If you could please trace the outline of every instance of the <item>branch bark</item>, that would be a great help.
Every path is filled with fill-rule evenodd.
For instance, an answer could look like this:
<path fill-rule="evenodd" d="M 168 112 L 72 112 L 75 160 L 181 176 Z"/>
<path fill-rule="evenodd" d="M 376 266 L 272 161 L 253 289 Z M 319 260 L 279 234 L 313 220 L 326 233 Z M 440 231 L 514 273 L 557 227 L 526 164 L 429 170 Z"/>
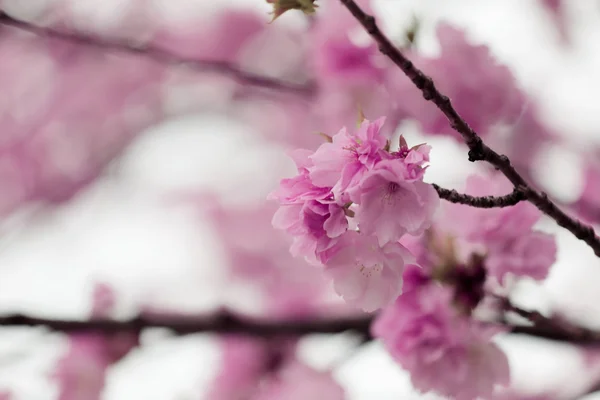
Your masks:
<path fill-rule="evenodd" d="M 595 233 L 593 228 L 568 215 L 560 209 L 544 192 L 538 191 L 531 187 L 512 165 L 508 157 L 498 153 L 486 145 L 480 137 L 457 112 L 454 108 L 450 99 L 439 91 L 430 77 L 426 75 L 407 58 L 390 41 L 381 31 L 377 25 L 374 17 L 365 13 L 353 0 L 340 0 L 377 43 L 380 51 L 396 64 L 422 93 L 424 99 L 433 102 L 449 121 L 453 129 L 459 133 L 469 148 L 468 156 L 470 161 L 486 161 L 495 167 L 507 177 L 516 189 L 522 192 L 528 201 L 535 205 L 538 209 L 555 220 L 558 225 L 570 231 L 574 236 L 583 241 L 592 248 L 596 256 L 600 257 L 600 239 Z"/>
<path fill-rule="evenodd" d="M 81 333 L 85 332 L 108 333 L 127 331 L 135 332 L 150 328 L 166 328 L 180 335 L 203 332 L 223 334 L 241 334 L 266 338 L 285 336 L 298 336 L 314 333 L 334 334 L 349 331 L 354 331 L 370 337 L 369 331 L 372 317 L 365 317 L 330 319 L 293 320 L 276 321 L 255 319 L 239 316 L 232 313 L 223 311 L 214 315 L 206 316 L 173 316 L 157 314 L 144 314 L 137 317 L 125 320 L 100 319 L 82 320 L 64 320 L 40 318 L 17 314 L 0 317 L 0 326 L 43 326 L 51 330 L 68 333 Z"/>
<path fill-rule="evenodd" d="M 159 48 L 150 46 L 140 47 L 135 47 L 125 43 L 107 41 L 92 37 L 40 26 L 10 17 L 0 11 L 0 25 L 8 26 L 43 37 L 58 39 L 74 43 L 93 47 L 108 51 L 141 55 L 160 63 L 171 65 L 185 65 L 198 71 L 205 72 L 216 72 L 227 76 L 242 84 L 260 87 L 303 96 L 310 96 L 316 91 L 313 83 L 298 84 L 264 76 L 246 71 L 231 63 L 225 61 L 211 60 L 200 60 L 193 58 L 180 57 Z"/>
<path fill-rule="evenodd" d="M 375 316 L 369 315 L 345 318 L 299 320 L 263 320 L 244 317 L 225 311 L 207 316 L 175 316 L 159 314 L 146 314 L 126 320 L 98 319 L 86 320 L 69 320 L 40 318 L 17 314 L 0 317 L 0 327 L 45 327 L 53 331 L 68 333 L 100 333 L 107 334 L 119 332 L 138 332 L 144 329 L 155 328 L 166 328 L 178 335 L 197 333 L 236 334 L 270 339 L 280 337 L 295 337 L 310 334 L 333 334 L 352 331 L 361 335 L 367 340 L 373 340 L 369 330 Z M 505 302 L 503 310 L 515 313 L 528 320 L 532 325 L 506 325 L 510 333 L 526 335 L 550 340 L 567 342 L 575 344 L 600 344 L 600 332 L 594 331 L 574 325 L 559 319 L 545 317 L 536 311 L 527 311 Z"/>
<path fill-rule="evenodd" d="M 516 189 L 510 194 L 503 196 L 490 196 L 478 197 L 460 193 L 455 190 L 451 190 L 443 188 L 436 184 L 431 184 L 437 192 L 440 198 L 441 198 L 452 203 L 468 205 L 472 207 L 481 208 L 500 208 L 513 206 L 526 199 L 524 193 Z"/>

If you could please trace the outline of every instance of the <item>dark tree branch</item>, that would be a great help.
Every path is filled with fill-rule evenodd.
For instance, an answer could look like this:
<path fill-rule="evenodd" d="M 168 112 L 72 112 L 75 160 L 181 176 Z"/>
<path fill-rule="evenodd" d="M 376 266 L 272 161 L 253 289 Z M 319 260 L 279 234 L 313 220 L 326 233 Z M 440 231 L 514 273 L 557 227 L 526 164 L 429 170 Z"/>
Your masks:
<path fill-rule="evenodd" d="M 479 136 L 457 112 L 448 97 L 439 92 L 432 79 L 421 71 L 394 46 L 378 27 L 373 16 L 367 14 L 358 6 L 354 0 L 340 0 L 377 43 L 380 51 L 395 63 L 422 93 L 424 99 L 433 102 L 449 121 L 453 129 L 459 133 L 469 148 L 469 161 L 486 161 L 498 169 L 509 179 L 516 189 L 523 192 L 527 200 L 533 204 L 541 211 L 555 220 L 562 227 L 568 230 L 575 236 L 590 246 L 596 255 L 600 258 L 600 239 L 595 233 L 593 228 L 569 216 L 557 207 L 555 203 L 549 199 L 546 193 L 538 191 L 531 187 L 512 165 L 508 157 L 497 153 L 486 145 Z"/>
<path fill-rule="evenodd" d="M 202 332 L 208 332 L 222 334 L 241 334 L 266 338 L 285 336 L 298 336 L 314 333 L 334 334 L 349 331 L 354 331 L 368 336 L 372 317 L 365 317 L 329 319 L 294 320 L 278 321 L 262 320 L 243 317 L 227 312 L 222 312 L 215 315 L 198 317 L 186 316 L 175 316 L 146 314 L 127 320 L 95 319 L 89 320 L 63 320 L 39 318 L 16 314 L 0 317 L 0 326 L 43 326 L 55 331 L 70 333 L 96 332 L 107 333 L 126 331 L 138 331 L 149 328 L 167 328 L 179 335 Z"/>
<path fill-rule="evenodd" d="M 517 334 L 524 334 L 544 338 L 551 340 L 562 341 L 577 344 L 600 344 L 600 332 L 575 325 L 559 317 L 546 317 L 536 311 L 528 311 L 515 306 L 505 299 L 503 299 L 504 306 L 504 310 L 508 312 L 512 312 L 529 321 L 533 324 L 529 326 L 520 325 L 511 327 L 511 332 Z"/>
<path fill-rule="evenodd" d="M 455 190 L 446 189 L 441 187 L 436 184 L 431 184 L 437 192 L 440 198 L 453 203 L 468 205 L 472 207 L 481 208 L 500 208 L 513 206 L 526 199 L 524 193 L 516 189 L 510 194 L 503 196 L 491 196 L 477 197 L 459 193 Z"/>
<path fill-rule="evenodd" d="M 16 314 L 0 317 L 0 327 L 33 327 L 42 326 L 54 331 L 68 333 L 100 333 L 107 334 L 119 332 L 138 332 L 144 329 L 155 328 L 166 328 L 179 335 L 198 333 L 235 334 L 264 338 L 291 337 L 313 334 L 332 334 L 353 331 L 363 336 L 365 341 L 373 340 L 369 330 L 375 316 L 345 318 L 298 320 L 262 320 L 243 317 L 225 311 L 211 316 L 174 316 L 158 314 L 147 314 L 126 320 L 97 319 L 87 320 L 63 320 L 39 318 Z M 576 326 L 559 319 L 545 317 L 536 311 L 526 311 L 505 302 L 504 310 L 515 313 L 528 320 L 532 325 L 507 325 L 508 332 L 576 344 L 600 344 L 600 332 Z"/>
<path fill-rule="evenodd" d="M 31 23 L 15 19 L 5 14 L 0 11 L 0 24 L 29 32 L 38 36 L 57 39 L 101 49 L 107 51 L 130 54 L 138 54 L 163 64 L 174 65 L 185 65 L 198 71 L 205 72 L 216 72 L 227 76 L 242 84 L 255 86 L 309 97 L 316 89 L 312 83 L 304 84 L 297 84 L 248 72 L 226 61 L 200 60 L 192 58 L 179 57 L 160 48 L 147 46 L 143 47 L 137 47 L 124 43 L 106 41 L 87 35 L 73 33 L 35 25 Z"/>

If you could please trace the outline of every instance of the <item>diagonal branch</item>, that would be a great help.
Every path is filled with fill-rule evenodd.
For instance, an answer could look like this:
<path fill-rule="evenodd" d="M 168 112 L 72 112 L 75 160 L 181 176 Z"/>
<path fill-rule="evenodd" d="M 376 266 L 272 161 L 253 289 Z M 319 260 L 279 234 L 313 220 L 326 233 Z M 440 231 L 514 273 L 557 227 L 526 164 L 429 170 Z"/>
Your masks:
<path fill-rule="evenodd" d="M 309 97 L 315 90 L 314 84 L 310 83 L 304 84 L 298 84 L 264 76 L 244 70 L 226 61 L 208 60 L 201 60 L 177 56 L 157 47 L 137 47 L 124 43 L 107 41 L 92 37 L 40 26 L 10 17 L 0 11 L 0 24 L 31 33 L 41 37 L 53 38 L 79 44 L 119 53 L 138 54 L 163 64 L 176 65 L 184 64 L 189 67 L 202 72 L 216 72 L 227 76 L 242 84 L 250 85 Z"/>
<path fill-rule="evenodd" d="M 437 192 L 439 197 L 452 203 L 468 205 L 472 207 L 481 208 L 500 208 L 513 206 L 526 199 L 524 193 L 521 191 L 516 189 L 510 194 L 503 196 L 491 196 L 477 197 L 466 194 L 459 193 L 455 190 L 446 189 L 441 187 L 436 184 L 431 184 Z"/>
<path fill-rule="evenodd" d="M 432 79 L 421 71 L 394 46 L 378 27 L 373 16 L 367 14 L 358 6 L 354 0 L 340 0 L 377 43 L 380 51 L 395 63 L 422 93 L 424 99 L 433 102 L 437 107 L 448 119 L 453 129 L 459 133 L 469 148 L 469 161 L 487 161 L 503 173 L 511 182 L 516 189 L 523 192 L 527 200 L 533 204 L 541 211 L 555 220 L 557 224 L 571 232 L 574 236 L 583 241 L 592 248 L 595 254 L 600 258 L 600 239 L 595 233 L 593 228 L 571 217 L 561 210 L 545 193 L 532 188 L 511 164 L 510 160 L 504 155 L 499 154 L 487 146 L 479 136 L 457 112 L 448 97 L 439 92 Z"/>

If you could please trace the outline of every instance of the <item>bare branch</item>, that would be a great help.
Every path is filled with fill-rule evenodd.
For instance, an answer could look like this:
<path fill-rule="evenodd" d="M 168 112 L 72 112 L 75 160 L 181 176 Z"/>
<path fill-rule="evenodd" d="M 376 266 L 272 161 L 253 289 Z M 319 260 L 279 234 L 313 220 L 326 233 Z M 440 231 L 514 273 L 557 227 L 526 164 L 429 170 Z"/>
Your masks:
<path fill-rule="evenodd" d="M 162 49 L 154 47 L 137 47 L 124 43 L 107 41 L 87 35 L 73 33 L 35 25 L 31 23 L 15 19 L 0 12 L 0 24 L 32 33 L 41 37 L 53 38 L 97 48 L 108 51 L 141 55 L 163 64 L 176 65 L 184 64 L 189 67 L 202 72 L 216 72 L 228 76 L 241 84 L 250 85 L 308 97 L 314 93 L 315 89 L 313 83 L 297 84 L 263 76 L 246 71 L 226 61 L 208 60 L 201 60 L 176 56 Z"/>
<path fill-rule="evenodd" d="M 455 190 L 451 190 L 443 188 L 436 184 L 431 184 L 437 192 L 439 197 L 452 203 L 468 205 L 472 207 L 481 208 L 500 208 L 513 206 L 526 199 L 524 193 L 516 189 L 510 194 L 503 196 L 491 196 L 477 197 L 465 194 L 459 193 Z"/>
<path fill-rule="evenodd" d="M 202 332 L 208 332 L 222 334 L 241 334 L 266 338 L 281 336 L 298 336 L 313 333 L 333 334 L 348 331 L 354 331 L 368 336 L 372 317 L 365 317 L 330 319 L 293 320 L 262 320 L 238 316 L 229 312 L 222 312 L 214 315 L 197 317 L 189 316 L 177 316 L 144 314 L 132 319 L 124 320 L 99 319 L 85 320 L 65 320 L 38 318 L 17 314 L 0 317 L 0 326 L 44 326 L 52 330 L 69 333 L 93 332 L 110 333 L 125 331 L 138 331 L 149 328 L 167 328 L 179 335 Z"/>

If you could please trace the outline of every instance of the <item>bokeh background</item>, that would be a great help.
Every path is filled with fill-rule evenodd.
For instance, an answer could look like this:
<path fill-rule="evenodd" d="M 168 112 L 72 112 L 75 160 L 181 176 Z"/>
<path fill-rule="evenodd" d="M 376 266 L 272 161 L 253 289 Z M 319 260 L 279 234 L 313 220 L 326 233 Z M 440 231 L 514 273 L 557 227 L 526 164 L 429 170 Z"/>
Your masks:
<path fill-rule="evenodd" d="M 132 317 L 142 308 L 206 314 L 224 306 L 250 313 L 260 313 L 266 300 L 250 285 L 231 281 L 227 266 L 228 249 L 217 231 L 228 222 L 214 222 L 215 203 L 225 204 L 225 213 L 259 206 L 280 179 L 295 172 L 285 152 L 294 143 L 307 146 L 316 143 L 314 132 L 305 131 L 306 138 L 297 136 L 306 121 L 295 121 L 282 113 L 288 94 L 274 99 L 268 90 L 247 94 L 219 72 L 200 72 L 180 67 L 155 80 L 150 67 L 140 72 L 128 58 L 94 62 L 96 49 L 78 61 L 90 65 L 65 72 L 38 60 L 34 44 L 13 49 L 16 58 L 31 55 L 26 68 L 5 58 L 0 65 L 0 113 L 18 112 L 36 114 L 51 91 L 67 87 L 54 101 L 78 92 L 69 106 L 51 111 L 68 120 L 71 109 L 82 108 L 77 121 L 68 124 L 40 122 L 27 128 L 45 150 L 33 152 L 44 172 L 39 196 L 23 196 L 13 170 L 25 169 L 5 149 L 13 131 L 0 127 L 3 216 L 0 243 L 0 311 L 53 318 L 86 318 L 89 314 L 96 283 L 110 284 L 117 297 L 114 318 Z M 516 145 L 535 162 L 530 175 L 562 203 L 579 200 L 584 188 L 586 167 L 600 140 L 600 2 L 592 0 L 563 1 L 562 14 L 553 13 L 538 0 L 373 0 L 374 7 L 387 33 L 400 42 L 417 18 L 416 51 L 433 57 L 441 51 L 435 29 L 441 20 L 465 30 L 470 42 L 487 45 L 498 61 L 508 66 L 528 98 L 524 107 L 536 107 L 544 124 L 559 138 L 533 151 L 525 141 Z M 202 399 L 221 366 L 222 356 L 215 335 L 199 334 L 177 337 L 159 329 L 143 332 L 141 345 L 109 369 L 103 400 L 173 400 Z M 66 8 L 71 27 L 143 44 L 150 24 L 182 25 L 208 29 L 224 10 L 234 9 L 257 13 L 267 24 L 269 6 L 260 0 L 104 0 L 68 0 Z M 358 337 L 346 334 L 328 337 L 316 335 L 301 340 L 300 356 L 315 368 L 334 368 L 334 376 L 348 391 L 350 400 L 434 399 L 414 393 L 405 374 L 375 342 L 356 349 Z M 520 282 L 512 296 L 525 307 L 563 312 L 582 325 L 600 328 L 600 264 L 589 248 L 546 220 L 541 227 L 558 235 L 559 259 L 545 283 Z M 498 341 L 509 357 L 515 387 L 529 394 L 553 393 L 559 398 L 572 398 L 600 380 L 600 364 L 572 345 L 507 335 Z M 68 348 L 67 336 L 42 329 L 0 328 L 0 388 L 10 389 L 17 400 L 57 399 L 58 385 L 48 377 Z M 285 15 L 239 49 L 244 65 L 257 72 L 277 77 L 291 75 L 300 82 L 304 71 L 292 71 L 304 51 L 296 33 L 273 33 L 285 29 L 304 30 L 309 22 L 303 15 Z M 403 121 L 398 130 L 412 143 L 428 142 L 434 147 L 426 180 L 457 189 L 477 167 L 467 161 L 465 148 L 451 137 L 426 135 L 415 121 Z M 53 21 L 47 14 L 53 0 L 3 0 L 3 11 L 15 18 L 47 25 Z M 146 81 L 122 104 L 113 104 L 111 82 L 131 83 L 138 79 Z M 181 54 L 210 50 L 216 37 L 227 38 L 227 29 L 201 43 L 179 41 Z M 463 83 L 472 71 L 448 71 Z M 64 176 L 72 177 L 69 188 L 59 188 Z M 522 122 L 518 117 L 504 128 L 511 131 Z M 23 81 L 18 90 L 3 90 L 17 81 Z M 159 90 L 162 95 L 145 94 L 144 90 Z M 98 168 L 83 173 L 92 162 Z"/>

